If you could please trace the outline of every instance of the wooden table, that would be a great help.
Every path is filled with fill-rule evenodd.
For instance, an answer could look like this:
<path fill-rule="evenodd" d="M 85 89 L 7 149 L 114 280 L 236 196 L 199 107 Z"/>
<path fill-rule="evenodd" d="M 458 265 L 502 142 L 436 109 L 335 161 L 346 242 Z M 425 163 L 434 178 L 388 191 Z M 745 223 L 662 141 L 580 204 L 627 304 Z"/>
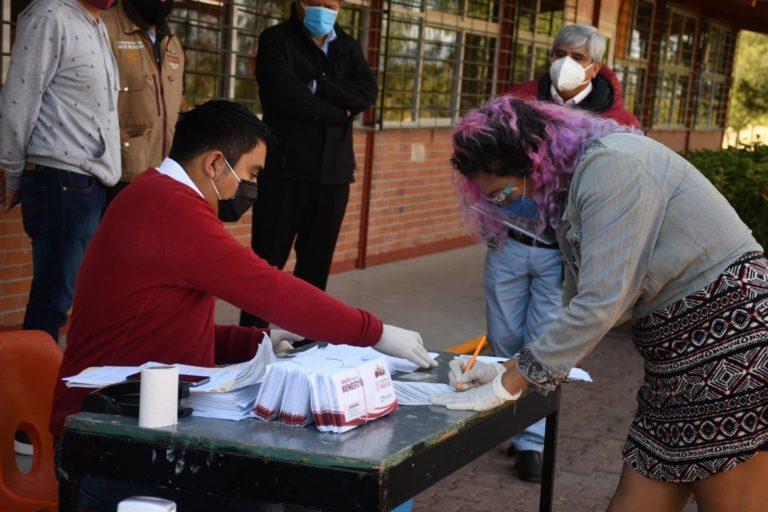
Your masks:
<path fill-rule="evenodd" d="M 402 406 L 396 413 L 343 434 L 320 433 L 315 427 L 291 428 L 278 423 L 247 420 L 237 422 L 193 417 L 181 419 L 176 427 L 160 429 L 141 429 L 134 418 L 85 413 L 68 417 L 63 437 L 62 467 L 66 476 L 60 482 L 60 512 L 74 512 L 79 479 L 87 475 L 123 482 L 177 489 L 186 492 L 206 492 L 246 501 L 263 501 L 313 507 L 329 511 L 388 511 L 420 493 L 537 421 L 547 418 L 539 511 L 551 511 L 560 389 L 545 396 L 535 392 L 527 393 L 519 400 L 486 412 L 452 411 L 437 406 Z M 427 380 L 447 382 L 447 366 L 453 354 L 440 354 L 440 365 Z"/>

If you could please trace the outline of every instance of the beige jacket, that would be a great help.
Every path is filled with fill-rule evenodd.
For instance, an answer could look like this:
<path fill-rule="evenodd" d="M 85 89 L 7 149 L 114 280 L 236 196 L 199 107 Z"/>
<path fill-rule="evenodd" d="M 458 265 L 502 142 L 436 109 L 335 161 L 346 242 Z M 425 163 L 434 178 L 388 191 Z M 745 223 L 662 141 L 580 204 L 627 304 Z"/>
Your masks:
<path fill-rule="evenodd" d="M 588 355 L 612 327 L 627 320 L 642 318 L 687 296 L 711 283 L 732 263 L 745 253 L 763 250 L 729 203 L 703 175 L 681 156 L 647 137 L 623 133 L 605 136 L 590 147 L 574 172 L 563 218 L 567 227 L 557 234 L 566 265 L 564 292 L 566 305 L 556 320 L 550 323 L 547 331 L 520 352 L 518 365 L 523 375 L 541 388 L 553 389 L 579 361 Z"/>
<path fill-rule="evenodd" d="M 169 152 L 177 118 L 182 105 L 184 62 L 183 49 L 177 37 L 172 31 L 161 39 L 159 52 L 160 64 L 156 63 L 153 45 L 148 35 L 127 13 L 125 9 L 133 9 L 130 5 L 118 0 L 117 4 L 102 16 L 109 35 L 110 43 L 118 65 L 120 78 L 120 90 L 118 98 L 118 112 L 121 136 L 121 154 L 122 172 L 121 181 L 129 181 L 149 167 L 158 166 Z"/>

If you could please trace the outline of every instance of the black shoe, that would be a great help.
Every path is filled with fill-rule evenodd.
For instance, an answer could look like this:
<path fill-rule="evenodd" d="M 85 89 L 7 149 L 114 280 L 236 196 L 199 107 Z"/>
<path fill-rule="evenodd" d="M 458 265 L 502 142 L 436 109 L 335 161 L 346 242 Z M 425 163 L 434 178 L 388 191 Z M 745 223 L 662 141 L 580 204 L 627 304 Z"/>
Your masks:
<path fill-rule="evenodd" d="M 541 482 L 542 470 L 542 454 L 537 451 L 517 451 L 515 466 L 519 478 L 524 481 L 529 482 Z"/>

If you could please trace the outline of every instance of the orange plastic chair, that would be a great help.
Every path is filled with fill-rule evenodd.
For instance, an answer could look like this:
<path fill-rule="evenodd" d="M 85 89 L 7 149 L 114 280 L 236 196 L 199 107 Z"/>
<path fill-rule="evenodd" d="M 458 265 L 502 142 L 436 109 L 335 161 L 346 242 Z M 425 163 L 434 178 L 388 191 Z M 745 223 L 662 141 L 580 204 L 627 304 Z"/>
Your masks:
<path fill-rule="evenodd" d="M 54 459 L 53 440 L 48 427 L 54 389 L 62 357 L 62 352 L 48 334 L 40 331 L 14 331 L 0 333 L 0 512 L 37 512 L 43 510 L 54 512 L 58 509 L 58 485 L 54 472 Z M 32 467 L 28 474 L 24 474 L 17 468 L 13 446 L 15 431 L 24 430 L 30 437 L 34 451 Z"/>

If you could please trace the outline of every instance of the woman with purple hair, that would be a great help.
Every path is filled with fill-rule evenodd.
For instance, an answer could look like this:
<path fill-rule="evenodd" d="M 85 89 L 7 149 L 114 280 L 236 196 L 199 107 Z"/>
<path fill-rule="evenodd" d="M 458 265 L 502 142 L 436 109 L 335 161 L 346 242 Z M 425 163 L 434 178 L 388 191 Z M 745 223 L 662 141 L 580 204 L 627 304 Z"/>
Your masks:
<path fill-rule="evenodd" d="M 455 131 L 453 162 L 464 203 L 502 206 L 522 195 L 523 182 L 540 209 L 539 226 L 554 226 L 565 263 L 564 308 L 545 333 L 523 348 L 517 357 L 501 365 L 478 364 L 464 374 L 465 359 L 452 362 L 452 382 L 463 381 L 464 392 L 432 397 L 432 402 L 455 409 L 486 410 L 518 397 L 527 385 L 544 392 L 554 389 L 614 325 L 633 319 L 633 340 L 645 363 L 645 380 L 638 393 L 638 408 L 622 453 L 625 468 L 608 511 L 681 511 L 693 492 L 702 511 L 763 510 L 767 499 L 768 449 L 768 260 L 749 229 L 715 187 L 687 161 L 664 146 L 625 127 L 578 110 L 503 96 L 466 115 Z M 507 229 L 488 217 L 471 215 L 472 227 L 486 242 L 503 243 Z"/>

